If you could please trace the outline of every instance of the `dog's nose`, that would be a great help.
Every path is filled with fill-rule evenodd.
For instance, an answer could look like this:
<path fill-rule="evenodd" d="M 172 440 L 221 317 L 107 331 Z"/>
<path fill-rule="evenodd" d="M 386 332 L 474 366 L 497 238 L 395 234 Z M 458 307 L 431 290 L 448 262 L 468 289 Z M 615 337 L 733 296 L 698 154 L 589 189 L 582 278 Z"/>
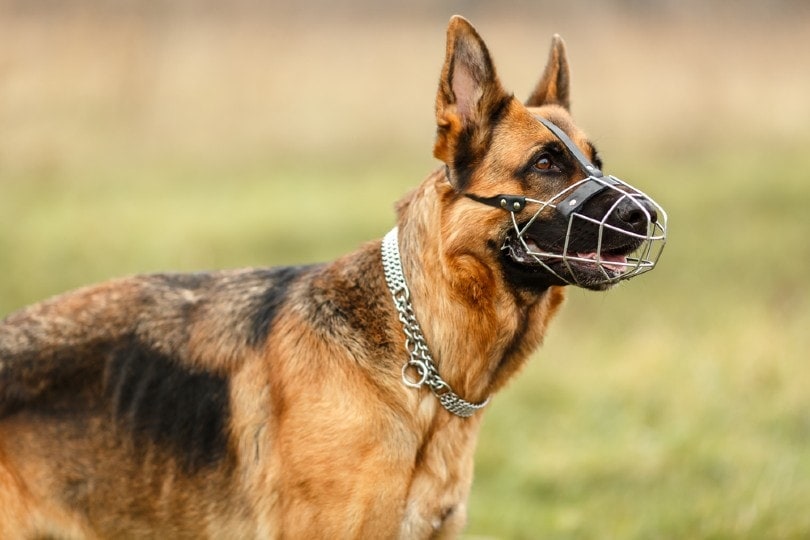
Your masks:
<path fill-rule="evenodd" d="M 615 210 L 616 215 L 620 220 L 634 228 L 646 226 L 649 223 L 656 223 L 658 218 L 657 212 L 654 205 L 647 198 L 624 198 L 618 205 Z"/>

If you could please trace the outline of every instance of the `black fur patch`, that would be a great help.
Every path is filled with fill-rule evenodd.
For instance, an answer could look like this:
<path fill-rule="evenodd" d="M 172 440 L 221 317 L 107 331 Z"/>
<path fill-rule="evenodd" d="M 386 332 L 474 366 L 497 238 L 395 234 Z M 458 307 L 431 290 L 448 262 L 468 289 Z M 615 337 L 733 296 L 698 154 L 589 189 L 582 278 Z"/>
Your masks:
<path fill-rule="evenodd" d="M 105 391 L 110 400 L 113 413 L 117 421 L 132 431 L 135 437 L 136 448 L 140 440 L 147 439 L 161 446 L 168 447 L 178 456 L 178 460 L 186 471 L 193 472 L 217 462 L 227 454 L 227 432 L 230 415 L 229 383 L 226 378 L 209 372 L 195 371 L 180 365 L 173 359 L 140 343 L 134 338 L 111 352 L 105 375 Z"/>
<path fill-rule="evenodd" d="M 248 340 L 249 345 L 256 347 L 260 346 L 264 343 L 272 328 L 273 323 L 279 309 L 285 302 L 290 285 L 311 266 L 298 266 L 296 267 L 284 267 L 274 268 L 266 271 L 267 288 L 257 298 L 253 307 L 251 330 Z"/>
<path fill-rule="evenodd" d="M 93 402 L 93 396 L 98 392 L 103 364 L 98 360 L 103 355 L 101 345 L 96 343 L 90 343 L 82 347 L 26 351 L 20 354 L 14 354 L 4 350 L 0 343 L 0 358 L 7 363 L 0 371 L 0 418 L 13 413 L 22 408 L 33 410 L 54 412 L 79 409 Z"/>
<path fill-rule="evenodd" d="M 464 192 L 469 186 L 473 172 L 489 150 L 493 131 L 503 118 L 508 110 L 509 103 L 513 100 L 513 95 L 506 95 L 491 107 L 485 126 L 478 126 L 474 124 L 467 124 L 459 135 L 456 144 L 453 158 L 452 175 L 453 184 L 458 192 Z M 478 129 L 486 129 L 487 135 L 481 148 L 475 144 L 476 135 Z"/>
<path fill-rule="evenodd" d="M 504 96 L 496 103 L 495 103 L 490 112 L 488 120 L 490 125 L 490 130 L 491 130 L 500 123 L 508 110 L 509 105 L 513 99 L 512 93 Z"/>
<path fill-rule="evenodd" d="M 500 252 L 499 260 L 503 278 L 512 288 L 531 291 L 539 293 L 553 285 L 563 285 L 565 284 L 542 268 L 528 266 L 515 262 L 504 252 Z"/>
<path fill-rule="evenodd" d="M 477 165 L 476 161 L 480 152 L 473 145 L 473 141 L 475 134 L 475 126 L 467 125 L 459 135 L 455 148 L 455 152 L 453 157 L 452 176 L 453 183 L 457 191 L 462 192 L 466 190 L 470 183 L 472 173 Z"/>

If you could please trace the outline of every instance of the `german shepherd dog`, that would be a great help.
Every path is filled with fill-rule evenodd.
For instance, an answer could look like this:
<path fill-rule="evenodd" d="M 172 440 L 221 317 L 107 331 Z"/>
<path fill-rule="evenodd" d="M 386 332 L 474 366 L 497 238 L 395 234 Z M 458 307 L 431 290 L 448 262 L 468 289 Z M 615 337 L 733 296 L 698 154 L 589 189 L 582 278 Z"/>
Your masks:
<path fill-rule="evenodd" d="M 653 266 L 649 253 L 633 256 L 640 247 L 662 239 L 666 221 L 659 206 L 641 192 L 601 172 L 597 151 L 569 116 L 569 73 L 563 42 L 555 35 L 545 72 L 525 105 L 503 90 L 484 42 L 465 18 L 451 18 L 436 104 L 437 131 L 434 154 L 441 166 L 397 204 L 397 226 L 389 235 L 331 263 L 293 267 L 130 277 L 76 290 L 10 314 L 0 325 L 0 539 L 66 538 L 445 538 L 463 529 L 483 406 L 526 363 L 562 302 L 567 284 L 598 290 Z"/>

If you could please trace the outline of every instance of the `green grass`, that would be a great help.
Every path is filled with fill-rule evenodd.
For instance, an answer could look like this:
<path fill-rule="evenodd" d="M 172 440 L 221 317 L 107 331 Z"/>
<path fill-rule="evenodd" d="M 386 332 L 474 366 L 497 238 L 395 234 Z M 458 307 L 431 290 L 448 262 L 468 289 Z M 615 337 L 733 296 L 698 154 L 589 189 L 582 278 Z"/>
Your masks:
<path fill-rule="evenodd" d="M 705 156 L 615 165 L 614 170 L 653 194 L 670 212 L 671 238 L 658 269 L 605 294 L 570 290 L 568 305 L 550 330 L 546 343 L 522 374 L 492 402 L 481 434 L 467 535 L 472 538 L 807 538 L 810 531 L 810 365 L 810 300 L 806 283 L 810 215 L 805 208 L 810 192 L 802 175 L 810 161 L 802 152 L 784 151 L 767 157 Z M 50 172 L 17 170 L 0 177 L 0 250 L 4 257 L 0 307 L 2 313 L 69 288 L 123 274 L 327 260 L 385 232 L 393 221 L 392 202 L 424 176 L 431 164 L 392 158 L 363 163 L 338 162 L 319 166 L 256 160 L 240 166 L 199 166 L 183 162 L 145 161 L 135 165 L 73 166 Z"/>

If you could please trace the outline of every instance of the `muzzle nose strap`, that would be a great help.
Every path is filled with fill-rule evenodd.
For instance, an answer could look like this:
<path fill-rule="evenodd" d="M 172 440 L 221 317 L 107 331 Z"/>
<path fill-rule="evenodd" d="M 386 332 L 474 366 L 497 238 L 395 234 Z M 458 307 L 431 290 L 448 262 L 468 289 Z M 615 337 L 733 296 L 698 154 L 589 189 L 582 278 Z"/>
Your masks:
<path fill-rule="evenodd" d="M 585 180 L 567 197 L 558 203 L 556 203 L 556 209 L 563 217 L 568 218 L 573 212 L 577 211 L 590 199 L 602 192 L 610 188 L 611 185 L 617 185 L 622 183 L 610 176 L 603 176 L 599 178 L 590 177 Z"/>

